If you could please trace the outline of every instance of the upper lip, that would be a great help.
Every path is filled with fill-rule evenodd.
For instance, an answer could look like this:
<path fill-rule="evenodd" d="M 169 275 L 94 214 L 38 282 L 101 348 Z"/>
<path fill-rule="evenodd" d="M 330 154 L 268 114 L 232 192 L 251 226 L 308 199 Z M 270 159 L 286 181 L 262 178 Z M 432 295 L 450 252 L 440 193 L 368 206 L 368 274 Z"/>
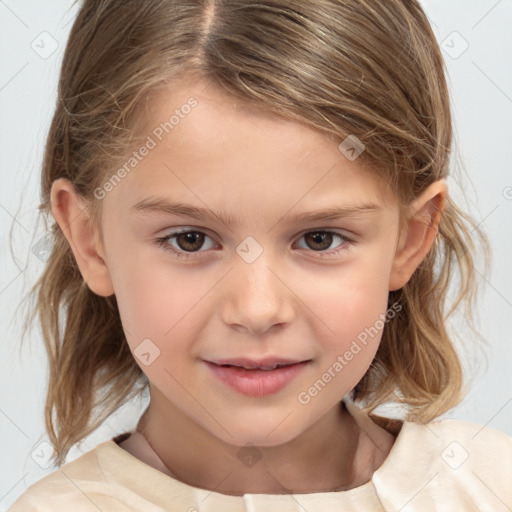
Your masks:
<path fill-rule="evenodd" d="M 278 366 L 295 364 L 305 362 L 305 360 L 295 360 L 277 357 L 267 357 L 260 359 L 240 358 L 224 359 L 209 361 L 207 361 L 217 365 L 229 365 L 247 368 L 247 369 L 270 368 Z"/>

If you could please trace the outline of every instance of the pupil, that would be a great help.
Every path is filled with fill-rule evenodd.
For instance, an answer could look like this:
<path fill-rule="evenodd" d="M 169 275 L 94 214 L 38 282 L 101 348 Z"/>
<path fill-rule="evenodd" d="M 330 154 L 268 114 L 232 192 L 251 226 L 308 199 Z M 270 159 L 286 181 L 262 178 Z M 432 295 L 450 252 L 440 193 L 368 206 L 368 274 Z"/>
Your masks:
<path fill-rule="evenodd" d="M 325 250 L 331 245 L 332 241 L 332 234 L 326 233 L 316 232 L 318 233 L 309 234 L 305 236 L 309 246 L 309 239 L 313 239 L 312 240 L 314 244 L 321 244 L 321 247 L 316 248 L 320 250 Z"/>
<path fill-rule="evenodd" d="M 204 236 L 199 233 L 193 232 L 189 232 L 180 235 L 177 237 L 178 243 L 181 249 L 191 251 L 197 250 L 201 247 L 203 243 L 202 236 Z"/>

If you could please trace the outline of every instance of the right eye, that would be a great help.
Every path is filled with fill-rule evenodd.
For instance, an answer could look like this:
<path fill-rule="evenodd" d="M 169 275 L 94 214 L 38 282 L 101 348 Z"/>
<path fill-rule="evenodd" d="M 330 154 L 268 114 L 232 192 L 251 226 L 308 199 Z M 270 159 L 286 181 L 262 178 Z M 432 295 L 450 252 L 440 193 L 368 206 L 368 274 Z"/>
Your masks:
<path fill-rule="evenodd" d="M 155 242 L 159 246 L 177 257 L 182 257 L 189 258 L 193 253 L 204 252 L 199 250 L 204 244 L 206 238 L 212 240 L 206 234 L 195 230 L 181 230 L 156 239 Z M 212 241 L 210 248 L 214 245 Z"/>

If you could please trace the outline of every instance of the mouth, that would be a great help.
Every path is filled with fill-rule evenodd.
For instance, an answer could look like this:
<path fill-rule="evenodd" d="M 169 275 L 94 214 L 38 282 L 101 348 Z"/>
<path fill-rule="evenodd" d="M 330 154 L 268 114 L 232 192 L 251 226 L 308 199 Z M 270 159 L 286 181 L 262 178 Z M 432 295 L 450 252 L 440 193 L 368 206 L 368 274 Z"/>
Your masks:
<path fill-rule="evenodd" d="M 257 360 L 246 358 L 212 361 L 207 361 L 218 366 L 227 367 L 242 368 L 248 370 L 254 370 L 271 371 L 280 368 L 286 367 L 311 361 L 312 360 L 294 360 L 272 357 L 266 357 L 268 358 Z"/>
<path fill-rule="evenodd" d="M 280 368 L 291 366 L 294 364 L 300 364 L 298 363 L 292 363 L 288 364 L 277 364 L 269 366 L 251 366 L 229 365 L 231 364 L 218 365 L 218 366 L 230 368 L 241 368 L 246 370 L 250 370 L 271 371 Z"/>
<path fill-rule="evenodd" d="M 205 361 L 206 364 L 216 378 L 231 389 L 247 396 L 256 397 L 262 397 L 279 392 L 291 383 L 309 364 L 312 360 L 300 361 L 277 362 L 269 363 L 268 361 L 258 362 L 243 360 L 245 361 L 230 362 L 220 361 L 215 362 Z"/>

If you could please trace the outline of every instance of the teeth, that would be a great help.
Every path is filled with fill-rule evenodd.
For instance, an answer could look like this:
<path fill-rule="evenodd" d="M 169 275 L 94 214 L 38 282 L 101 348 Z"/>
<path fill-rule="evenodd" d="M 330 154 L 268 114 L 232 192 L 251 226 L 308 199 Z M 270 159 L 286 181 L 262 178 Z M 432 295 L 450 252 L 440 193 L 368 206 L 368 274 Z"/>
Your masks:
<path fill-rule="evenodd" d="M 271 366 L 257 367 L 242 367 L 245 369 L 253 370 L 257 369 L 267 371 L 273 370 L 277 368 L 283 366 L 287 366 L 285 365 L 276 364 Z"/>
<path fill-rule="evenodd" d="M 258 370 L 269 371 L 274 370 L 277 368 L 286 367 L 284 366 L 289 366 L 294 363 L 290 363 L 286 364 L 275 364 L 270 366 L 254 367 L 249 367 L 233 365 L 229 365 L 225 364 L 220 366 L 229 367 L 240 368 L 248 370 Z"/>

